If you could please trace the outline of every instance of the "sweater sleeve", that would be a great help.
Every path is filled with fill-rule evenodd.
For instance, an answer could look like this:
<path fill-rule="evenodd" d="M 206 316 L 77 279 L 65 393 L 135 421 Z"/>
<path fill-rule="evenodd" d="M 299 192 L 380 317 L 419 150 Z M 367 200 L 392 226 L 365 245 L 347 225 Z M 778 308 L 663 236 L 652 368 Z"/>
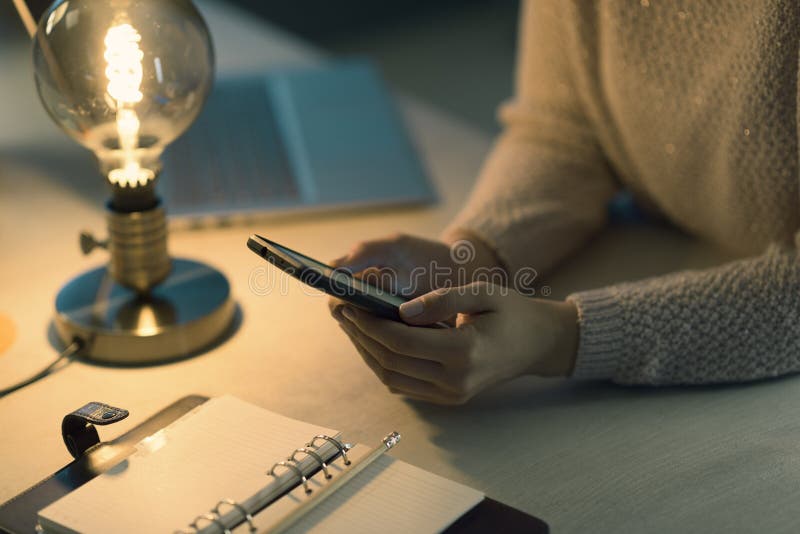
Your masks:
<path fill-rule="evenodd" d="M 576 304 L 579 312 L 579 345 L 574 378 L 611 379 L 617 383 L 659 385 L 716 383 L 750 381 L 800 371 L 800 264 L 796 248 L 781 248 L 775 244 L 763 256 L 729 263 L 710 270 L 681 272 L 665 276 L 574 294 L 567 298 Z"/>
<path fill-rule="evenodd" d="M 605 223 L 607 203 L 617 187 L 582 106 L 580 94 L 570 75 L 570 55 L 581 56 L 570 35 L 574 31 L 567 23 L 561 0 L 526 1 L 522 9 L 515 98 L 501 108 L 499 113 L 504 129 L 487 160 L 468 203 L 444 233 L 444 240 L 449 241 L 475 236 L 493 248 L 499 258 L 512 273 L 523 267 L 545 272 L 567 255 L 577 249 Z"/>

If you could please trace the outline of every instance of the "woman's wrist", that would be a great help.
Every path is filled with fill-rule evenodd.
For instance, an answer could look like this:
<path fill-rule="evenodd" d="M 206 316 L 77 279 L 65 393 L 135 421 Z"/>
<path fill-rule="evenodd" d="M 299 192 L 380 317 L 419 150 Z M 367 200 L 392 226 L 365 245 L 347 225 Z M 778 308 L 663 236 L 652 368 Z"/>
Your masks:
<path fill-rule="evenodd" d="M 576 305 L 569 301 L 540 301 L 550 308 L 552 335 L 552 345 L 539 361 L 535 374 L 548 377 L 567 377 L 571 375 L 575 366 L 578 348 L 578 313 Z"/>

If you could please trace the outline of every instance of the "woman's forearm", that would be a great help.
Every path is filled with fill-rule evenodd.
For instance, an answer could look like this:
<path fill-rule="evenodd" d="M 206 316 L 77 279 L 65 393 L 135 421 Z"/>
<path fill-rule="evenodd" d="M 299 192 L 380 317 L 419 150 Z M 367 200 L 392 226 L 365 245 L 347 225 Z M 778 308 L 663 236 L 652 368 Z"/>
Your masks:
<path fill-rule="evenodd" d="M 608 379 L 627 384 L 698 384 L 748 381 L 800 371 L 800 267 L 797 250 L 772 247 L 763 256 L 734 262 L 709 270 L 684 272 L 572 295 L 568 298 L 577 305 L 579 316 L 579 346 L 574 376 L 578 378 Z"/>

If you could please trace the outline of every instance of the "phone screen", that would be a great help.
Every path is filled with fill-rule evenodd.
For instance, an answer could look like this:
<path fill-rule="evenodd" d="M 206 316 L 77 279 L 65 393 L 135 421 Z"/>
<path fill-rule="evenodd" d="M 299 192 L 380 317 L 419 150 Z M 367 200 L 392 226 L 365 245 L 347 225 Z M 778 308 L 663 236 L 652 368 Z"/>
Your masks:
<path fill-rule="evenodd" d="M 368 295 L 374 298 L 382 300 L 395 306 L 399 306 L 408 300 L 400 296 L 395 295 L 355 278 L 343 270 L 335 269 L 310 257 L 277 244 L 273 243 L 272 245 L 286 255 L 292 257 L 298 262 L 332 280 L 341 285 L 354 288 L 355 290 Z"/>

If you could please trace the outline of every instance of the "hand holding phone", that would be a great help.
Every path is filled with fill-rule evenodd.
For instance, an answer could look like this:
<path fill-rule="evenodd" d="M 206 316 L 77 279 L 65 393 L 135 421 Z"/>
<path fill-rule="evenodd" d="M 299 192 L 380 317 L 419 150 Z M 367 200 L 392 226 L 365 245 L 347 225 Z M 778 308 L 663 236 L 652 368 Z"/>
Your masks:
<path fill-rule="evenodd" d="M 247 242 L 247 246 L 255 253 L 277 268 L 308 285 L 375 315 L 385 318 L 400 321 L 399 306 L 408 299 L 388 292 L 354 277 L 347 270 L 335 268 L 272 241 L 262 236 L 252 234 Z"/>

